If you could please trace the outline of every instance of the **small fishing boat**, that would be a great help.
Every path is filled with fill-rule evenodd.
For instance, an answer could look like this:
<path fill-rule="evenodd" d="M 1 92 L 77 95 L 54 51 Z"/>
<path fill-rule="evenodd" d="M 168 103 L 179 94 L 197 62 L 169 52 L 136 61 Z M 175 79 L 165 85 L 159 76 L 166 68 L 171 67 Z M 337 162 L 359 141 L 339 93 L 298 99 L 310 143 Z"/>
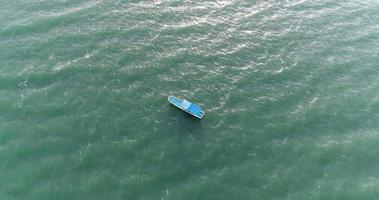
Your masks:
<path fill-rule="evenodd" d="M 199 119 L 202 119 L 205 113 L 198 105 L 190 102 L 184 99 L 182 100 L 177 98 L 173 96 L 169 96 L 168 99 L 169 103 L 170 103 L 175 106 L 186 112 Z"/>

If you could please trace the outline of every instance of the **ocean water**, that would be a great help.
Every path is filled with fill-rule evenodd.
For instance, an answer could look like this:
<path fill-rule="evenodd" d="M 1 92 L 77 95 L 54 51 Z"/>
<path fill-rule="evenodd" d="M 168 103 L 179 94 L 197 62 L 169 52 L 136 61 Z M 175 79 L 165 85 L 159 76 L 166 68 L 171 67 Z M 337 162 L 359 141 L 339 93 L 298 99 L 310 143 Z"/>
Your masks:
<path fill-rule="evenodd" d="M 0 0 L 0 200 L 90 200 L 116 199 L 139 200 L 161 199 L 170 200 L 219 200 L 223 199 L 296 200 L 346 200 L 379 199 L 379 0 L 231 0 L 209 1 L 156 0 L 152 1 L 116 0 Z M 168 104 L 167 98 L 171 94 L 200 104 L 207 111 L 203 120 L 197 120 Z"/>

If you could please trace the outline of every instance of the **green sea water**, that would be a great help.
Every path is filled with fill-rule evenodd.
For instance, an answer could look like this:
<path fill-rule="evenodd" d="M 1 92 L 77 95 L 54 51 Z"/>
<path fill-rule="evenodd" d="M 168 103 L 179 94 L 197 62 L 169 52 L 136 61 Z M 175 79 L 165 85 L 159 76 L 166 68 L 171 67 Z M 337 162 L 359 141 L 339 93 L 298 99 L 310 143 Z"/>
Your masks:
<path fill-rule="evenodd" d="M 185 200 L 255 199 L 260 200 L 379 200 L 379 0 L 231 0 L 209 1 L 159 0 L 150 1 L 118 0 L 0 0 L 0 200 L 7 200 Z M 185 98 L 202 106 L 206 112 L 204 120 L 197 120 L 167 103 L 168 95 Z"/>

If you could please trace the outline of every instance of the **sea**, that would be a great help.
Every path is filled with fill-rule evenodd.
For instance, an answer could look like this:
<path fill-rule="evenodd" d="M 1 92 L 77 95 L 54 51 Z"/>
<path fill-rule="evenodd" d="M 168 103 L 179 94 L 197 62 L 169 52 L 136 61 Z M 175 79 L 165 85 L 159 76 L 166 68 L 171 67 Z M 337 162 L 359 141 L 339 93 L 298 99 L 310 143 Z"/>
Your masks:
<path fill-rule="evenodd" d="M 374 200 L 379 199 L 379 0 L 104 0 L 0 0 L 0 200 L 9 200 Z M 169 104 L 166 98 L 171 95 L 196 103 L 206 111 L 203 119 L 199 120 Z"/>

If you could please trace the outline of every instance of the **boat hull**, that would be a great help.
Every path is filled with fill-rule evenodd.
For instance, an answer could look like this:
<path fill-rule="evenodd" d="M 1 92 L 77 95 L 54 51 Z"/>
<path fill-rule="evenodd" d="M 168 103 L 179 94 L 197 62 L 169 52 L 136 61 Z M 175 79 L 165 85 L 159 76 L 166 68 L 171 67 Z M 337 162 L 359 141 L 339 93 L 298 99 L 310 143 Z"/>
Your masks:
<path fill-rule="evenodd" d="M 180 109 L 189 114 L 199 119 L 202 119 L 205 113 L 198 105 L 187 101 L 187 100 L 184 99 L 182 100 L 173 96 L 169 96 L 168 99 L 169 103 Z"/>

